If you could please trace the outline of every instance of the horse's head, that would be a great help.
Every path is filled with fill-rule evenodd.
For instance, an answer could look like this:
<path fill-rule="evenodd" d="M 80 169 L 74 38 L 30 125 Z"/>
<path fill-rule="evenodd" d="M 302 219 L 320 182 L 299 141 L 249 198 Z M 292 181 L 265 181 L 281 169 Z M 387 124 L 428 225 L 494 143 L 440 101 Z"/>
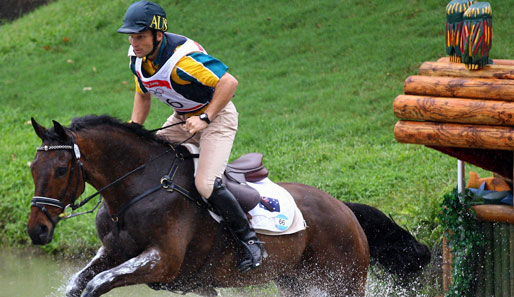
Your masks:
<path fill-rule="evenodd" d="M 383 240 L 387 240 L 387 242 L 392 243 L 384 247 L 386 251 L 382 251 L 381 259 L 379 260 L 389 271 L 401 276 L 407 276 L 414 275 L 421 271 L 431 260 L 431 254 L 429 248 L 424 244 L 416 240 L 416 238 L 408 231 L 404 229 L 391 220 L 391 223 L 384 227 L 389 228 L 388 232 L 384 232 L 384 236 Z"/>
<path fill-rule="evenodd" d="M 70 131 L 54 120 L 54 128 L 47 129 L 40 125 L 32 118 L 32 124 L 36 133 L 42 140 L 42 145 L 37 148 L 37 153 L 35 158 L 31 165 L 31 170 L 35 186 L 35 190 L 31 205 L 31 211 L 28 223 L 28 232 L 33 244 L 48 244 L 52 239 L 54 230 L 57 223 L 66 206 L 72 203 L 84 190 L 85 185 L 82 166 L 80 160 L 80 152 L 74 140 L 74 136 Z"/>
<path fill-rule="evenodd" d="M 430 251 L 427 246 L 417 241 L 411 233 L 400 226 L 393 220 L 376 208 L 368 205 L 356 203 L 348 203 L 347 201 L 346 205 L 353 211 L 367 236 L 372 260 L 380 263 L 389 272 L 403 276 L 413 275 L 419 272 L 430 262 L 431 258 Z"/>

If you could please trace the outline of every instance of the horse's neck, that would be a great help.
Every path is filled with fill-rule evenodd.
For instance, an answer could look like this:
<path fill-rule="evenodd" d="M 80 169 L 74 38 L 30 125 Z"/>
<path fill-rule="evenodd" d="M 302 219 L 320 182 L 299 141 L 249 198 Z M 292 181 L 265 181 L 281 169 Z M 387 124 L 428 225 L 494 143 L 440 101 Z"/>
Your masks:
<path fill-rule="evenodd" d="M 98 131 L 89 131 L 81 135 L 79 134 L 76 141 L 82 152 L 82 160 L 86 174 L 87 182 L 98 190 L 107 186 L 119 178 L 141 166 L 145 165 L 150 160 L 163 153 L 167 149 L 163 144 L 144 142 L 136 136 L 126 132 L 113 133 Z M 111 197 L 121 203 L 124 198 L 134 192 L 134 185 L 140 184 L 137 179 L 146 168 L 142 168 L 122 180 L 103 193 L 106 201 Z"/>

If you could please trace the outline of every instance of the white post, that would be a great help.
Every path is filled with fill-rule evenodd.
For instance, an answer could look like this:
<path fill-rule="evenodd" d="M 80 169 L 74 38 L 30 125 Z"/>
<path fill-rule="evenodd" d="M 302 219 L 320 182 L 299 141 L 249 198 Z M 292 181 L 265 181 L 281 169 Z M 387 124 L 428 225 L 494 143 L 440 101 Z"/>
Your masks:
<path fill-rule="evenodd" d="M 459 193 L 464 196 L 465 184 L 465 162 L 458 160 L 458 165 L 457 163 L 458 169 L 457 167 L 458 173 L 458 193 Z"/>

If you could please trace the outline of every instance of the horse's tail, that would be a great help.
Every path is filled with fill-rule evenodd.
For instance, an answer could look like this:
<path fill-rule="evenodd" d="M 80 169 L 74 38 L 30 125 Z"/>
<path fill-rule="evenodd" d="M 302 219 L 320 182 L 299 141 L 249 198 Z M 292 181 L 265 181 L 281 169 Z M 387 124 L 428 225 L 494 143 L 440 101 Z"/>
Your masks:
<path fill-rule="evenodd" d="M 427 246 L 419 242 L 406 230 L 397 225 L 393 220 L 377 209 L 369 205 L 345 202 L 345 204 L 353 211 L 364 231 L 367 237 L 370 251 L 370 255 L 372 262 L 381 264 L 387 272 L 402 276 L 406 276 L 421 271 L 430 261 L 430 251 Z"/>

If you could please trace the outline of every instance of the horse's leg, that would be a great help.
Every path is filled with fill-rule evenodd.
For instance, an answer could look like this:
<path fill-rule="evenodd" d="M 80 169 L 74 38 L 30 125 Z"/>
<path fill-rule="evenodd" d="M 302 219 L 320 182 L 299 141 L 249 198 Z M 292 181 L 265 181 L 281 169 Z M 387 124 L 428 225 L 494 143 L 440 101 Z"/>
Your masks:
<path fill-rule="evenodd" d="M 98 251 L 94 258 L 81 270 L 72 276 L 69 280 L 66 289 L 66 297 L 79 297 L 89 281 L 98 273 L 111 268 L 116 265 L 112 259 L 106 252 L 105 248 L 102 246 Z"/>
<path fill-rule="evenodd" d="M 163 256 L 160 251 L 155 248 L 149 248 L 139 255 L 111 269 L 100 273 L 93 278 L 86 286 L 83 297 L 96 297 L 106 293 L 117 287 L 138 284 L 149 283 L 162 280 L 167 276 L 169 282 L 173 277 L 171 276 L 176 274 L 181 263 L 176 263 L 176 272 L 168 274 L 167 262 L 163 260 Z"/>

